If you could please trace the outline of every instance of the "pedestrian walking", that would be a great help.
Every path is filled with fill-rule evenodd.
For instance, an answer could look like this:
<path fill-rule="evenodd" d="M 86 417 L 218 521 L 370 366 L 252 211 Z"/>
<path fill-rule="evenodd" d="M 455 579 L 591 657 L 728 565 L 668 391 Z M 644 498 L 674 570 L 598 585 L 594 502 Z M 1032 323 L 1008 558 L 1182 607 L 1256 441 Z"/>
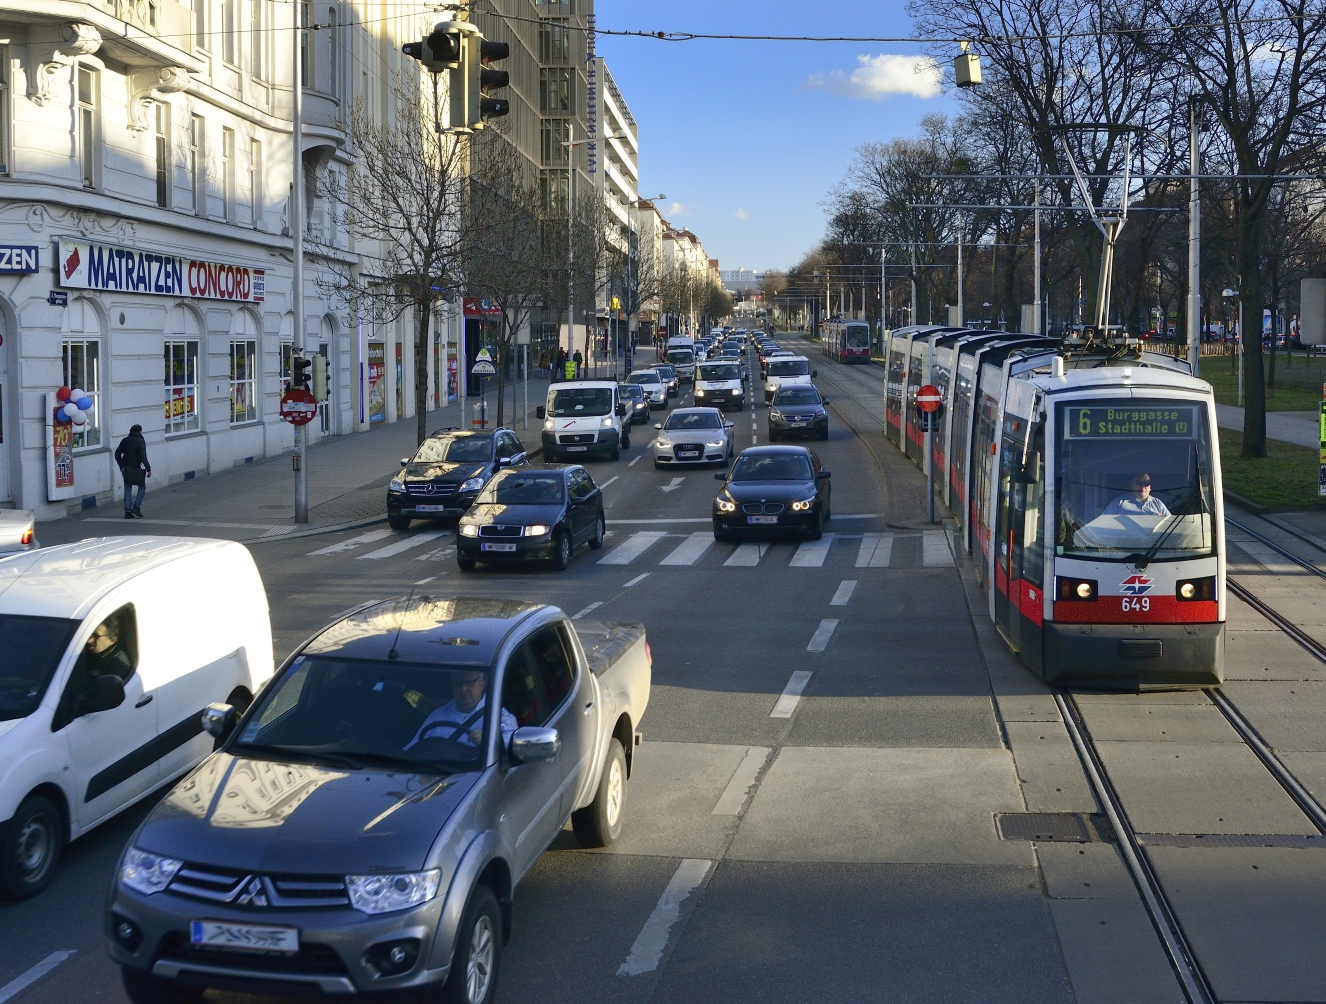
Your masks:
<path fill-rule="evenodd" d="M 541 374 L 547 374 L 549 370 L 549 357 L 547 352 L 543 351 L 540 356 L 539 363 L 539 369 Z"/>
<path fill-rule="evenodd" d="M 583 356 L 580 350 L 576 349 L 572 357 L 575 368 L 575 379 L 580 379 L 582 372 L 583 360 Z"/>
<path fill-rule="evenodd" d="M 124 506 L 126 519 L 143 518 L 141 506 L 145 493 L 145 478 L 151 476 L 151 468 L 148 458 L 141 425 L 134 424 L 131 428 L 128 436 L 124 437 L 116 448 L 114 458 L 122 474 L 124 489 Z M 136 498 L 131 499 L 133 488 L 136 488 Z"/>

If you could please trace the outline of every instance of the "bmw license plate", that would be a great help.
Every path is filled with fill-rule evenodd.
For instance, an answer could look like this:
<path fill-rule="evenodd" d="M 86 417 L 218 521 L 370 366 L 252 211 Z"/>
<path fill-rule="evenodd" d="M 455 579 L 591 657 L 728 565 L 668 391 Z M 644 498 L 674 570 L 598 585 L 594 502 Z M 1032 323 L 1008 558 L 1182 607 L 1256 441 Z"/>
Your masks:
<path fill-rule="evenodd" d="M 493 543 L 485 542 L 481 544 L 481 550 L 487 552 L 514 553 L 518 547 L 513 543 Z"/>
<path fill-rule="evenodd" d="M 263 952 L 296 953 L 299 949 L 299 932 L 297 928 L 260 925 L 237 924 L 204 920 L 192 920 L 190 926 L 190 940 L 193 945 Z"/>
<path fill-rule="evenodd" d="M 589 446 L 580 445 L 573 445 L 566 447 L 568 452 L 587 451 Z"/>
<path fill-rule="evenodd" d="M 415 508 L 416 512 L 444 512 L 446 508 L 444 505 L 426 504 L 428 505 L 416 505 Z"/>
<path fill-rule="evenodd" d="M 755 525 L 766 525 L 777 524 L 779 518 L 774 515 L 760 515 L 758 516 L 748 516 L 747 519 L 748 524 Z"/>

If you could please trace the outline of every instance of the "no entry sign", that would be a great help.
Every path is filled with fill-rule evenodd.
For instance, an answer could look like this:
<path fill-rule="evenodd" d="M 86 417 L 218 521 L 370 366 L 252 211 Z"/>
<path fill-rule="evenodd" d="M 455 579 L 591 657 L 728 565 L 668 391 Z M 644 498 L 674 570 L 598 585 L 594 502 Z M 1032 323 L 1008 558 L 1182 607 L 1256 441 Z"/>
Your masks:
<path fill-rule="evenodd" d="M 935 386 L 927 384 L 919 389 L 916 400 L 917 406 L 921 411 L 929 413 L 938 410 L 943 401 L 940 391 Z"/>
<path fill-rule="evenodd" d="M 280 414 L 283 419 L 297 426 L 308 424 L 317 415 L 317 403 L 312 392 L 299 388 L 292 388 L 283 395 L 280 401 Z"/>

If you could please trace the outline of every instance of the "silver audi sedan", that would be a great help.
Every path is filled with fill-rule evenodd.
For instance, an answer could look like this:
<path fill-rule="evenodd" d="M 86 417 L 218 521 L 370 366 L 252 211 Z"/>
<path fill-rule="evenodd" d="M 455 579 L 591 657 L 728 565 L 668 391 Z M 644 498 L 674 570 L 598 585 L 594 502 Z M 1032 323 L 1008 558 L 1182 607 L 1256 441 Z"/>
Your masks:
<path fill-rule="evenodd" d="M 654 461 L 656 469 L 685 464 L 725 463 L 733 457 L 733 424 L 725 421 L 722 412 L 715 408 L 706 407 L 676 408 L 663 423 L 656 423 L 654 428 L 659 431 L 653 443 Z"/>

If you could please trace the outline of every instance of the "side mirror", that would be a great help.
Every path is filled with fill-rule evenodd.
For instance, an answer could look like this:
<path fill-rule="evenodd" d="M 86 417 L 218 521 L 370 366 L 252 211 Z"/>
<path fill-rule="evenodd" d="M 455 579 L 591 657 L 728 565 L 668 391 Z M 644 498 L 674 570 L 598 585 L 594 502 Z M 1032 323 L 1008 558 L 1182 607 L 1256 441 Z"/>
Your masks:
<path fill-rule="evenodd" d="M 1024 484 L 1039 484 L 1042 479 L 1042 455 L 1038 452 L 1032 452 L 1027 458 L 1016 479 L 1017 483 Z"/>
<path fill-rule="evenodd" d="M 818 373 L 817 375 L 817 370 L 812 370 L 811 375 L 813 379 L 818 377 Z"/>
<path fill-rule="evenodd" d="M 730 429 L 734 428 L 734 423 L 730 422 L 724 422 L 724 429 Z"/>
<path fill-rule="evenodd" d="M 536 418 L 541 420 L 546 417 L 546 410 L 544 406 L 541 405 L 536 407 Z"/>
<path fill-rule="evenodd" d="M 124 703 L 125 698 L 124 682 L 113 674 L 104 674 L 93 679 L 89 689 L 79 702 L 77 710 L 78 715 L 92 714 L 113 709 Z"/>
<path fill-rule="evenodd" d="M 831 478 L 831 474 L 828 470 L 822 469 L 816 474 L 816 480 L 827 480 Z"/>
<path fill-rule="evenodd" d="M 822 405 L 827 406 L 831 403 L 830 399 L 823 398 L 821 402 Z"/>
<path fill-rule="evenodd" d="M 400 459 L 400 464 L 402 468 L 406 467 L 410 462 L 411 458 L 405 457 Z"/>
<path fill-rule="evenodd" d="M 512 459 L 509 455 L 504 457 L 498 457 L 497 463 L 499 468 L 503 468 L 511 465 Z"/>
<path fill-rule="evenodd" d="M 517 729 L 511 739 L 508 753 L 514 762 L 529 764 L 550 761 L 557 756 L 561 748 L 561 742 L 558 730 L 551 728 L 526 726 Z"/>
<path fill-rule="evenodd" d="M 220 742 L 226 739 L 238 721 L 237 709 L 231 705 L 222 703 L 214 703 L 207 706 L 203 711 L 201 717 L 202 730 Z"/>
<path fill-rule="evenodd" d="M 715 480 L 722 481 L 727 481 L 727 474 L 724 472 L 718 472 L 714 474 Z"/>
<path fill-rule="evenodd" d="M 660 423 L 654 423 L 653 427 L 657 430 L 661 430 L 662 428 L 662 424 Z"/>

